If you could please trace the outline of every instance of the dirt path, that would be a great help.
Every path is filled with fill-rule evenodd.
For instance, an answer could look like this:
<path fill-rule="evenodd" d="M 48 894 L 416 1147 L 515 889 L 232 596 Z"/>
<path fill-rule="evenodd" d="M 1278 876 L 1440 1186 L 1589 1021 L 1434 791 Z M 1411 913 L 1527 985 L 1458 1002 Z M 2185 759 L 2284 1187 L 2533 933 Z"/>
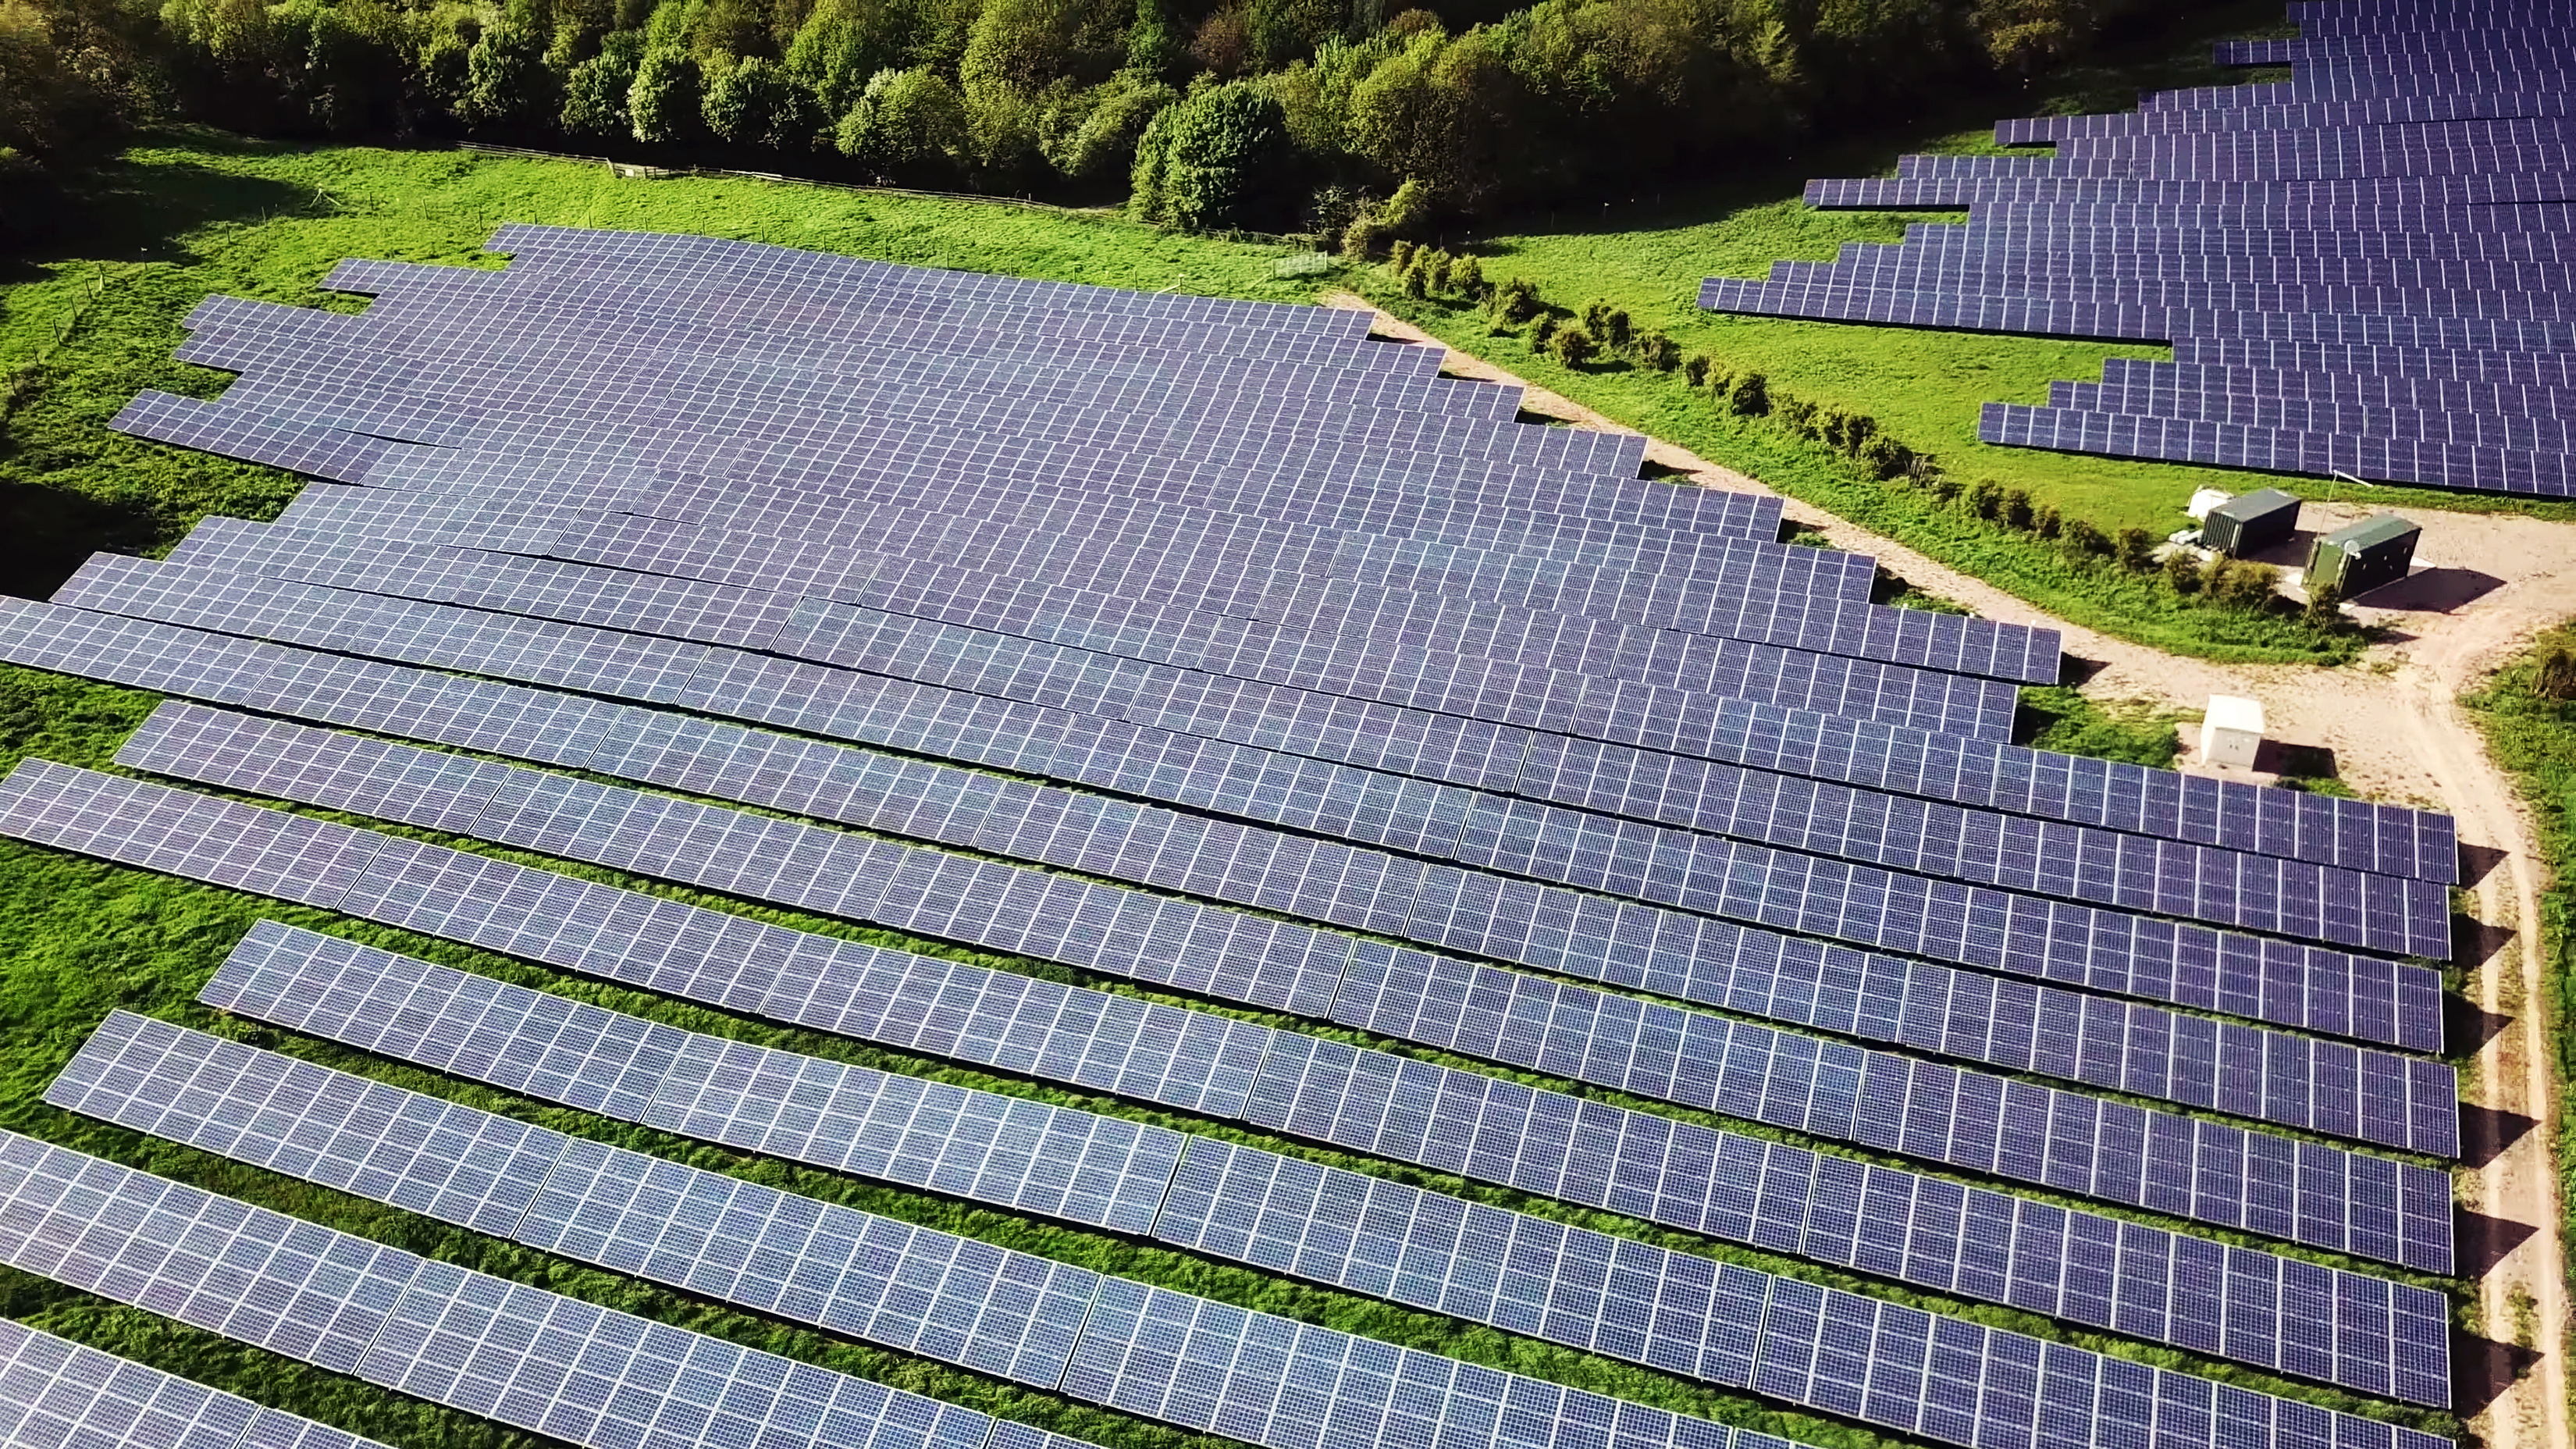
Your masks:
<path fill-rule="evenodd" d="M 2196 714 L 2214 693 L 2261 700 L 2272 739 L 2333 750 L 2339 775 L 2363 794 L 2450 811 L 2473 866 L 2476 913 L 2488 951 L 2468 989 L 2493 1031 L 2463 1081 L 2464 1100 L 2487 1109 L 2463 1114 L 2472 1171 L 2463 1180 L 2462 1271 L 2475 1274 L 2488 1338 L 2509 1346 L 2516 1334 L 2515 1292 L 2530 1294 L 2536 1355 L 2462 1346 L 2458 1376 L 2472 1431 L 2491 1449 L 2569 1449 L 2568 1286 L 2550 1149 L 2555 1133 L 2545 1025 L 2538 1011 L 2544 966 L 2538 929 L 2544 882 L 2527 816 L 2456 701 L 2552 623 L 2576 614 L 2576 526 L 2518 518 L 2429 512 L 2420 515 L 2419 571 L 2352 612 L 2395 633 L 2354 667 L 2228 666 L 2174 656 L 2060 622 L 1998 589 L 1797 500 L 1786 500 L 1787 517 L 1819 531 L 1833 547 L 1870 555 L 1912 585 L 1998 620 L 2058 628 L 2067 653 L 2096 667 L 2081 687 L 2092 698 Z M 1525 387 L 1524 410 L 1607 431 L 1635 431 L 1464 353 L 1448 352 L 1446 372 Z M 1710 486 L 1768 493 L 1757 480 L 1652 439 L 1647 459 Z M 2331 528 L 2374 511 L 2360 503 L 2308 504 L 2301 521 Z M 1376 331 L 1416 345 L 1443 345 L 1408 324 L 1379 312 Z M 1360 297 L 1330 294 L 1326 304 L 1373 311 Z M 2305 538 L 2268 561 L 2292 561 Z"/>

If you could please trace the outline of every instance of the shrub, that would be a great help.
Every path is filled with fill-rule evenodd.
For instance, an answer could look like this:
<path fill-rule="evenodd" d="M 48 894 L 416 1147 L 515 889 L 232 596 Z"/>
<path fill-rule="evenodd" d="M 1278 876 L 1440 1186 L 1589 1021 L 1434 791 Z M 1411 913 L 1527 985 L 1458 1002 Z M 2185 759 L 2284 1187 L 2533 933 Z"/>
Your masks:
<path fill-rule="evenodd" d="M 2041 539 L 2057 539 L 2061 534 L 2064 524 L 2060 510 L 2052 505 L 2042 505 L 2035 510 L 2033 520 L 2033 530 Z"/>
<path fill-rule="evenodd" d="M 2533 689 L 2541 698 L 2558 701 L 2576 700 L 2576 650 L 2562 644 L 2553 646 L 2541 655 L 2534 678 Z"/>
<path fill-rule="evenodd" d="M 1532 324 L 1529 335 L 1533 353 L 1546 354 L 1549 344 L 1560 325 L 1560 320 L 1553 313 L 1541 313 Z"/>
<path fill-rule="evenodd" d="M 2143 527 L 2129 526 L 2121 529 L 2117 537 L 2116 554 L 2121 567 L 2130 572 L 2143 574 L 2156 567 L 2153 553 L 2156 538 Z"/>
<path fill-rule="evenodd" d="M 2164 570 L 2169 584 L 2178 595 L 2188 597 L 2198 592 L 2201 581 L 2201 573 L 2189 551 L 2179 549 L 2165 557 Z"/>
<path fill-rule="evenodd" d="M 1598 343 L 1585 328 L 1576 327 L 1561 330 L 1555 333 L 1551 345 L 1552 353 L 1560 363 L 1569 368 L 1579 368 L 1590 362 L 1598 352 Z"/>
<path fill-rule="evenodd" d="M 1610 308 L 1605 298 L 1594 298 L 1586 303 L 1581 314 L 1580 324 L 1589 335 L 1599 337 L 1607 334 Z"/>
<path fill-rule="evenodd" d="M 2236 562 L 2220 575 L 2217 588 L 2213 590 L 2219 602 L 2228 607 L 2251 611 L 2267 608 L 2276 596 L 2279 572 L 2269 565 Z"/>
<path fill-rule="evenodd" d="M 1763 416 L 1771 412 L 1771 404 L 1767 390 L 1767 379 L 1760 372 L 1747 372 L 1732 380 L 1728 396 L 1731 410 L 1739 416 Z"/>
<path fill-rule="evenodd" d="M 2303 619 L 2312 626 L 2328 632 L 2338 631 L 2347 623 L 2340 610 L 2343 600 L 2339 582 L 2327 581 L 2311 589 L 2303 609 Z M 2576 657 L 2569 660 L 2571 671 L 2576 671 Z M 2548 660 L 2543 659 L 2543 673 L 2545 678 Z"/>
<path fill-rule="evenodd" d="M 1625 311 L 1614 309 L 1607 312 L 1603 320 L 1603 328 L 1595 334 L 1605 349 L 1614 354 L 1626 354 L 1634 344 L 1635 336 L 1631 320 Z"/>
<path fill-rule="evenodd" d="M 1492 292 L 1489 304 L 1498 320 L 1508 325 L 1516 325 L 1541 315 L 1542 304 L 1535 284 L 1523 278 L 1515 277 L 1503 283 Z"/>
<path fill-rule="evenodd" d="M 1448 281 L 1452 290 L 1472 301 L 1482 301 L 1487 289 L 1482 275 L 1480 261 L 1471 255 L 1455 259 L 1450 266 Z"/>
<path fill-rule="evenodd" d="M 1425 297 L 1431 289 L 1428 281 L 1429 269 L 1421 253 L 1416 252 L 1411 261 L 1401 271 L 1401 285 L 1406 296 L 1418 299 Z"/>
<path fill-rule="evenodd" d="M 1877 478 L 1886 480 L 1912 474 L 1920 460 L 1910 450 L 1888 437 L 1881 435 L 1871 438 L 1861 449 L 1860 456 Z"/>
<path fill-rule="evenodd" d="M 1992 480 L 1979 480 L 1967 490 L 1966 499 L 1971 513 L 1980 519 L 1993 520 L 2002 512 L 2004 496 L 2001 486 Z"/>
<path fill-rule="evenodd" d="M 1713 396 L 1723 401 L 1730 396 L 1735 377 L 1731 370 L 1716 366 L 1712 364 L 1706 386 Z"/>
<path fill-rule="evenodd" d="M 2017 529 L 2026 530 L 2032 527 L 2035 520 L 2032 501 L 2026 489 L 2016 487 L 2005 491 L 2001 501 L 2001 519 L 2007 526 Z"/>
<path fill-rule="evenodd" d="M 1660 329 L 1646 333 L 1637 340 L 1637 358 L 1643 365 L 1657 372 L 1669 374 L 1682 365 L 1681 347 Z"/>
<path fill-rule="evenodd" d="M 1399 274 L 1406 270 L 1410 263 L 1416 248 L 1414 243 L 1399 236 L 1390 241 L 1388 245 L 1388 265 Z"/>
<path fill-rule="evenodd" d="M 1683 376 L 1687 386 L 1695 390 L 1706 385 L 1713 362 L 1706 354 L 1692 354 L 1682 365 Z"/>
<path fill-rule="evenodd" d="M 2063 539 L 2068 551 L 2081 559 L 2110 555 L 2114 549 L 2112 540 L 2088 520 L 2077 519 L 2066 522 L 2063 529 Z"/>
<path fill-rule="evenodd" d="M 1802 399 L 1787 399 L 1778 404 L 1778 413 L 1782 424 L 1797 435 L 1812 440 L 1823 437 L 1823 427 L 1819 422 L 1819 409 L 1816 404 Z"/>

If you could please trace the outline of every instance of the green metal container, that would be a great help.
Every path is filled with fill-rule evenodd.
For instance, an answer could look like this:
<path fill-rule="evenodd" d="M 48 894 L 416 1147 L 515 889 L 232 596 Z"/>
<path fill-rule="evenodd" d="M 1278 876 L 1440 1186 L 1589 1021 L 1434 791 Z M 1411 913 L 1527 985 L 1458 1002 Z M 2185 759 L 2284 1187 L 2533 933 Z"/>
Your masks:
<path fill-rule="evenodd" d="M 2407 576 L 2421 528 L 2396 514 L 2381 514 L 2317 538 L 2312 545 L 2306 572 L 2306 586 L 2312 590 L 2328 582 L 2338 586 L 2344 598 L 2350 599 Z"/>
<path fill-rule="evenodd" d="M 2244 557 L 2288 540 L 2294 534 L 2301 500 L 2278 489 L 2266 489 L 2233 498 L 2208 512 L 2201 526 L 2201 545 L 2230 556 Z"/>

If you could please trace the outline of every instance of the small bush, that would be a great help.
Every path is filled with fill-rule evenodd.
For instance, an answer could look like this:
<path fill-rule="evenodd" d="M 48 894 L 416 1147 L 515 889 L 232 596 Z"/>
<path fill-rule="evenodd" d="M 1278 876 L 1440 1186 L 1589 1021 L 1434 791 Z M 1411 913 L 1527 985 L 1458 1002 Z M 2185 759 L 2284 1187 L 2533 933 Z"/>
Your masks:
<path fill-rule="evenodd" d="M 2533 681 L 2534 692 L 2541 698 L 2556 701 L 2576 700 L 2576 650 L 2564 644 L 2550 646 L 2540 657 Z"/>
<path fill-rule="evenodd" d="M 2052 505 L 2042 505 L 2035 510 L 2033 521 L 2033 530 L 2042 540 L 2053 540 L 2059 538 L 2065 525 L 2060 510 Z"/>
<path fill-rule="evenodd" d="M 1785 399 L 1778 404 L 1778 415 L 1782 424 L 1797 435 L 1812 440 L 1823 437 L 1823 424 L 1819 422 L 1820 410 L 1816 404 L 1802 399 Z"/>
<path fill-rule="evenodd" d="M 1408 268 L 1417 248 L 1414 243 L 1401 237 L 1397 237 L 1388 243 L 1388 264 L 1395 271 L 1400 274 Z"/>
<path fill-rule="evenodd" d="M 1760 372 L 1748 372 L 1732 380 L 1728 401 L 1733 412 L 1740 416 L 1766 416 L 1772 409 L 1767 389 L 1767 379 Z"/>
<path fill-rule="evenodd" d="M 2001 516 L 2006 525 L 2016 529 L 2027 530 L 2033 526 L 2035 519 L 2032 501 L 2026 489 L 2015 487 L 2004 492 L 2001 505 Z"/>
<path fill-rule="evenodd" d="M 1694 390 L 1702 389 L 1706 385 L 1713 363 L 1706 354 L 1691 354 L 1682 365 L 1682 372 L 1686 385 Z"/>
<path fill-rule="evenodd" d="M 2303 609 L 2303 619 L 2313 627 L 2330 632 L 2340 630 L 2347 622 L 2341 612 L 2343 598 L 2339 582 L 2327 581 L 2311 589 Z"/>
<path fill-rule="evenodd" d="M 1657 372 L 1669 374 L 1682 365 L 1682 354 L 1680 346 L 1661 330 L 1644 333 L 1637 341 L 1636 352 L 1638 361 L 1648 368 Z"/>
<path fill-rule="evenodd" d="M 2156 538 L 2143 527 L 2130 526 L 2122 528 L 2117 536 L 2116 555 L 2122 568 L 2133 573 L 2143 574 L 2155 568 L 2154 550 Z"/>
<path fill-rule="evenodd" d="M 1881 435 L 1872 438 L 1861 448 L 1860 457 L 1878 478 L 1884 480 L 1911 475 L 1921 460 L 1908 449 L 1891 438 Z"/>
<path fill-rule="evenodd" d="M 1536 285 L 1526 279 L 1515 277 L 1503 283 L 1492 291 L 1490 305 L 1497 320 L 1507 325 L 1518 325 L 1539 316 L 1544 309 Z"/>
<path fill-rule="evenodd" d="M 1970 512 L 1980 519 L 1995 520 L 2003 509 L 2004 493 L 2000 485 L 1989 479 L 1979 481 L 1967 490 L 1966 498 Z"/>
<path fill-rule="evenodd" d="M 1569 368 L 1579 368 L 1587 364 L 1598 354 L 1599 346 L 1593 336 L 1584 328 L 1576 327 L 1557 331 L 1551 342 L 1551 352 L 1560 363 Z"/>
<path fill-rule="evenodd" d="M 2114 552 L 2114 542 L 2089 520 L 2077 519 L 2064 522 L 2063 540 L 2068 552 L 2081 560 L 2110 555 Z"/>
<path fill-rule="evenodd" d="M 1487 290 L 1482 274 L 1480 261 L 1472 256 L 1456 258 L 1450 265 L 1447 278 L 1450 289 L 1472 301 L 1482 301 Z"/>
<path fill-rule="evenodd" d="M 2178 596 L 2188 597 L 2198 592 L 2201 584 L 2201 572 L 2189 551 L 2179 549 L 2165 557 L 2164 571 L 2169 584 Z"/>
<path fill-rule="evenodd" d="M 1543 355 L 1548 352 L 1550 342 L 1561 324 L 1560 319 L 1551 313 L 1541 313 L 1533 323 L 1529 334 L 1532 351 Z"/>

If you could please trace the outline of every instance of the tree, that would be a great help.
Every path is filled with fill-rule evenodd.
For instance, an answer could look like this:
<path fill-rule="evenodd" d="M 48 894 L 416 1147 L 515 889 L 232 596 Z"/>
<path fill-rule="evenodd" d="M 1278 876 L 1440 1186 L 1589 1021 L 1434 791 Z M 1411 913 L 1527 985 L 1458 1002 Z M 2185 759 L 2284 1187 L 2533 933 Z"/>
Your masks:
<path fill-rule="evenodd" d="M 1189 230 L 1256 224 L 1274 219 L 1284 210 L 1291 157 L 1282 111 L 1276 101 L 1243 82 L 1207 88 L 1159 114 L 1138 142 L 1131 206 L 1140 218 Z"/>
<path fill-rule="evenodd" d="M 1129 172 L 1141 134 L 1156 114 L 1181 100 L 1179 93 L 1159 81 L 1123 71 L 1090 91 L 1075 93 L 1045 111 L 1040 124 L 1040 150 L 1050 165 L 1067 178 L 1085 181 Z"/>
<path fill-rule="evenodd" d="M 1551 350 L 1557 361 L 1569 368 L 1581 368 L 1595 356 L 1598 346 L 1595 340 L 1585 328 L 1571 327 L 1556 332 L 1551 343 Z"/>
<path fill-rule="evenodd" d="M 697 59 L 687 51 L 674 48 L 652 48 L 641 57 L 629 96 L 629 116 L 632 136 L 646 144 L 682 144 L 699 139 L 701 132 L 701 77 Z"/>
<path fill-rule="evenodd" d="M 2121 529 L 2117 535 L 2116 554 L 2121 567 L 2129 572 L 2142 574 L 2151 570 L 2155 565 L 2153 554 L 2155 543 L 2154 536 L 2142 527 L 2130 526 Z"/>
<path fill-rule="evenodd" d="M 566 79 L 559 125 L 567 135 L 579 138 L 609 137 L 632 132 L 629 102 L 642 52 L 642 38 L 639 32 L 623 32 L 607 37 L 599 53 L 575 66 Z"/>
<path fill-rule="evenodd" d="M 552 75 L 542 63 L 549 39 L 545 31 L 526 19 L 512 17 L 486 29 L 468 53 L 464 89 L 453 107 L 458 119 L 476 129 L 513 129 L 542 125 L 560 113 Z"/>
<path fill-rule="evenodd" d="M 970 141 L 965 107 L 955 88 L 927 66 L 904 70 L 883 70 L 870 80 L 859 102 L 839 124 L 835 138 L 838 150 L 885 174 L 920 179 L 953 174 L 968 163 Z"/>
<path fill-rule="evenodd" d="M 796 82 L 782 64 L 755 55 L 741 61 L 719 76 L 706 92 L 701 112 L 710 130 L 720 139 L 739 145 L 759 146 L 792 153 L 810 149 L 823 122 L 820 107 L 812 92 Z"/>

